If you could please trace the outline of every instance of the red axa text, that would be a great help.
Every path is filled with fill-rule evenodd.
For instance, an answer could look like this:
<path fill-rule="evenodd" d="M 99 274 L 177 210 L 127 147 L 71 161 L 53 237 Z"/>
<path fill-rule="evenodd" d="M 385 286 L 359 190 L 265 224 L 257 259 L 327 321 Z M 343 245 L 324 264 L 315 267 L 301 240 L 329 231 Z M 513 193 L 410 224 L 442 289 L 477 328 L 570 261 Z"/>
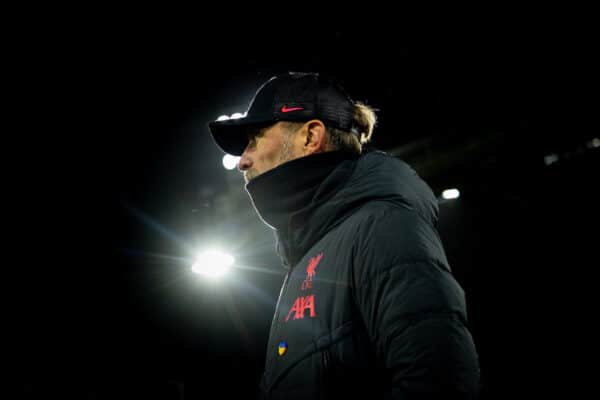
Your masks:
<path fill-rule="evenodd" d="M 304 318 L 304 314 L 306 309 L 310 309 L 310 317 L 313 318 L 315 317 L 314 298 L 314 294 L 307 296 L 299 297 L 296 299 L 287 316 L 284 321 L 287 322 L 294 311 L 293 320 Z"/>

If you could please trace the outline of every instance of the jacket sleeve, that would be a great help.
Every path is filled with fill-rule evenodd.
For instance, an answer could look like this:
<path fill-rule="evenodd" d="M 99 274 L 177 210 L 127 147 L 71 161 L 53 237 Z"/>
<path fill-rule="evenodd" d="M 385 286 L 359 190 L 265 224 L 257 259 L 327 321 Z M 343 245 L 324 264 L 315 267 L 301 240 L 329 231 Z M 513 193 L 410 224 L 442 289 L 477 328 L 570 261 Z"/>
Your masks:
<path fill-rule="evenodd" d="M 354 297 L 374 348 L 380 367 L 386 370 L 386 391 L 391 398 L 404 399 L 476 399 L 479 391 L 479 370 L 477 353 L 470 333 L 467 327 L 466 308 L 463 290 L 452 276 L 447 265 L 440 240 L 433 227 L 411 210 L 400 210 L 388 209 L 369 218 L 360 229 L 354 252 Z"/>

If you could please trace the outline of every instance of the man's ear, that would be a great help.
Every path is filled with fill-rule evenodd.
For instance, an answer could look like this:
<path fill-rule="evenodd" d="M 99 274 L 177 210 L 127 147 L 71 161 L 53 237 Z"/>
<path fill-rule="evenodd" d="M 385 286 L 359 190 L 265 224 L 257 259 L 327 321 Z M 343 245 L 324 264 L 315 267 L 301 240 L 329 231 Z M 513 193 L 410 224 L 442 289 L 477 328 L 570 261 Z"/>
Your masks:
<path fill-rule="evenodd" d="M 326 149 L 327 143 L 327 139 L 326 128 L 324 124 L 321 120 L 311 120 L 306 122 L 304 126 L 306 135 L 304 139 L 303 147 L 303 151 L 304 155 L 307 155 L 324 152 Z"/>

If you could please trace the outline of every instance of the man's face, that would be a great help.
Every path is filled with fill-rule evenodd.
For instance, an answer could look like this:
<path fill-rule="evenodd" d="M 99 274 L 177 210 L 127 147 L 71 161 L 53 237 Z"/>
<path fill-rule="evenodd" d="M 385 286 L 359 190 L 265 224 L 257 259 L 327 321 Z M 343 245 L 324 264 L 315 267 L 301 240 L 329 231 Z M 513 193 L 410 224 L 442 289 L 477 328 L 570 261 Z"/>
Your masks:
<path fill-rule="evenodd" d="M 240 159 L 238 166 L 239 171 L 244 173 L 244 178 L 246 183 L 258 176 L 286 162 L 302 156 L 301 147 L 301 141 L 297 133 L 289 132 L 283 123 L 279 122 L 261 130 L 259 134 L 255 133 L 250 135 L 248 144 Z"/>

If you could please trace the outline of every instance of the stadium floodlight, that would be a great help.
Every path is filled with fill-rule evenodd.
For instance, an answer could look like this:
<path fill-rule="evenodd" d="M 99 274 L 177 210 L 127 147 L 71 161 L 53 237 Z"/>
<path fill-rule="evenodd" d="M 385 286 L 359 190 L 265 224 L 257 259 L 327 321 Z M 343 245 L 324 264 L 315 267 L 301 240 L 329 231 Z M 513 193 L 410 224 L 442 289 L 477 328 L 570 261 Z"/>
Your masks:
<path fill-rule="evenodd" d="M 235 169 L 238 164 L 240 157 L 237 157 L 229 154 L 225 154 L 223 158 L 222 162 L 225 169 L 230 170 L 231 170 Z"/>
<path fill-rule="evenodd" d="M 215 249 L 211 249 L 198 254 L 196 261 L 191 268 L 193 272 L 210 277 L 219 277 L 227 273 L 235 261 L 234 257 L 231 255 Z"/>
<path fill-rule="evenodd" d="M 443 191 L 442 194 L 442 198 L 447 200 L 451 199 L 455 199 L 459 197 L 460 195 L 460 193 L 458 189 L 452 188 L 453 189 L 448 189 Z"/>

